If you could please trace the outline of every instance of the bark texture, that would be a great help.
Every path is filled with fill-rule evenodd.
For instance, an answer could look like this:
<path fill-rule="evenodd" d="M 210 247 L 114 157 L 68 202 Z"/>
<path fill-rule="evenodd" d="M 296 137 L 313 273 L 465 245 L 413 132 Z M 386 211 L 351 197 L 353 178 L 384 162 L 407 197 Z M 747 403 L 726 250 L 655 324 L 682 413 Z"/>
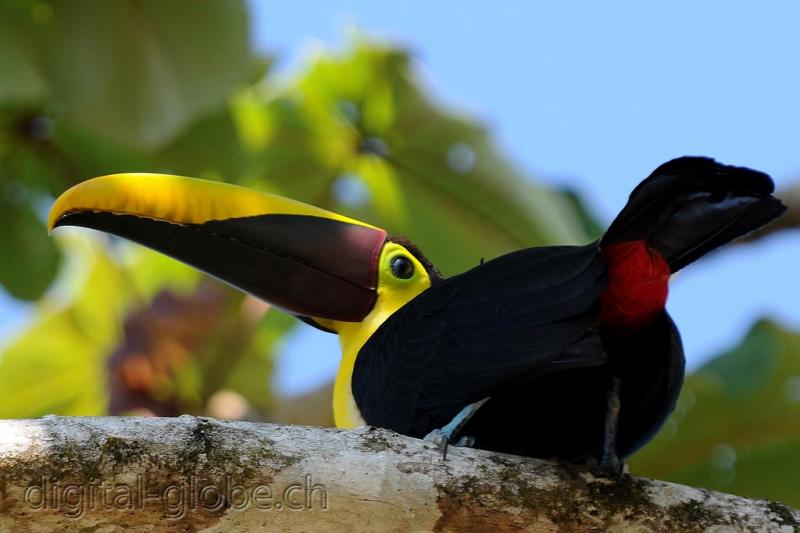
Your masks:
<path fill-rule="evenodd" d="M 294 426 L 219 421 L 187 416 L 176 418 L 78 418 L 49 416 L 42 419 L 0 421 L 0 531 L 84 530 L 98 532 L 125 530 L 202 531 L 248 531 L 259 528 L 271 531 L 690 531 L 800 531 L 800 512 L 776 502 L 754 500 L 663 482 L 627 476 L 620 480 L 603 479 L 585 469 L 477 450 L 450 447 L 446 458 L 431 444 L 378 429 L 364 428 L 352 431 Z"/>

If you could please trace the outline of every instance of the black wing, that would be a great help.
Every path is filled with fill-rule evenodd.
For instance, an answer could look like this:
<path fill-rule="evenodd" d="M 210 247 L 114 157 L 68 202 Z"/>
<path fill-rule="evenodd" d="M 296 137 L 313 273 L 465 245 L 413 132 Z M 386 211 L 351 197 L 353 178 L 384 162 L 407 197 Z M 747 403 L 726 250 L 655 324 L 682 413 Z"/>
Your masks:
<path fill-rule="evenodd" d="M 598 300 L 606 286 L 606 267 L 596 243 L 581 247 L 566 246 L 534 248 L 508 254 L 431 287 L 387 319 L 362 348 L 356 360 L 352 384 L 355 400 L 366 422 L 413 436 L 421 436 L 447 423 L 464 407 L 522 379 L 572 368 L 602 365 L 608 360 L 596 328 Z"/>

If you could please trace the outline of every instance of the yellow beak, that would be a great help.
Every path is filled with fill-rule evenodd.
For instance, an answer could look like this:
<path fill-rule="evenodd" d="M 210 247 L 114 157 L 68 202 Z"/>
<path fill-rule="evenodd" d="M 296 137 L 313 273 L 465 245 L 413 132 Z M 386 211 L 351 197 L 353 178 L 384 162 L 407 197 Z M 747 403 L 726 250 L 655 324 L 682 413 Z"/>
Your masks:
<path fill-rule="evenodd" d="M 297 201 L 224 183 L 163 174 L 116 174 L 92 179 L 74 186 L 59 197 L 51 209 L 48 224 L 49 230 L 68 225 L 97 229 L 140 243 L 191 265 L 219 279 L 299 316 L 358 322 L 370 312 L 376 300 L 378 260 L 387 236 L 384 230 L 344 216 Z"/>

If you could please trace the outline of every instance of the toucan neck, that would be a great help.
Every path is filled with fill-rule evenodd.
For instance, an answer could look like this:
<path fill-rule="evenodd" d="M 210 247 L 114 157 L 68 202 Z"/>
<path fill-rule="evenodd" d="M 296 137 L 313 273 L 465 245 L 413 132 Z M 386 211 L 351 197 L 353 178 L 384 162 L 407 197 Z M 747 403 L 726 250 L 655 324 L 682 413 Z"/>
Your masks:
<path fill-rule="evenodd" d="M 334 385 L 333 404 L 334 418 L 336 426 L 340 428 L 354 428 L 365 424 L 352 392 L 352 377 L 356 359 L 362 347 L 382 321 L 376 321 L 369 316 L 362 323 L 338 323 L 339 338 L 342 354 Z"/>
<path fill-rule="evenodd" d="M 370 313 L 359 322 L 321 321 L 321 325 L 338 333 L 342 350 L 342 356 L 334 387 L 333 409 L 337 427 L 350 428 L 362 426 L 365 422 L 355 401 L 352 390 L 352 381 L 356 360 L 363 347 L 389 317 L 431 286 L 432 280 L 430 272 L 434 270 L 437 282 L 442 277 L 432 266 L 428 268 L 412 251 L 400 244 L 390 240 L 385 245 L 378 263 L 379 269 L 376 301 Z M 389 266 L 390 259 L 400 254 L 410 258 L 418 275 L 409 279 L 396 279 Z M 422 261 L 427 261 L 423 256 Z"/>

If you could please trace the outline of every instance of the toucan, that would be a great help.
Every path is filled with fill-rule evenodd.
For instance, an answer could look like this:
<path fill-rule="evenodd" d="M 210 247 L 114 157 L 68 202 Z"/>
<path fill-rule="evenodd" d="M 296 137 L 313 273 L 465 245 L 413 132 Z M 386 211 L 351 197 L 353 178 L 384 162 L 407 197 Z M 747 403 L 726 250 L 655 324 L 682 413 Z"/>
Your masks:
<path fill-rule="evenodd" d="M 600 240 L 581 246 L 544 246 L 515 251 L 485 262 L 459 275 L 445 278 L 412 242 L 370 224 L 286 198 L 225 183 L 161 174 L 116 174 L 83 181 L 59 196 L 49 215 L 49 229 L 72 225 L 99 230 L 151 247 L 280 308 L 317 328 L 338 334 L 342 352 L 333 392 L 335 423 L 344 429 L 370 424 L 411 436 L 527 456 L 571 462 L 587 462 L 612 469 L 653 437 L 675 405 L 684 377 L 684 355 L 679 334 L 665 307 L 670 276 L 703 255 L 774 220 L 787 208 L 772 194 L 775 186 L 768 175 L 748 168 L 723 165 L 704 157 L 679 157 L 660 166 L 634 189 L 628 202 Z"/>

